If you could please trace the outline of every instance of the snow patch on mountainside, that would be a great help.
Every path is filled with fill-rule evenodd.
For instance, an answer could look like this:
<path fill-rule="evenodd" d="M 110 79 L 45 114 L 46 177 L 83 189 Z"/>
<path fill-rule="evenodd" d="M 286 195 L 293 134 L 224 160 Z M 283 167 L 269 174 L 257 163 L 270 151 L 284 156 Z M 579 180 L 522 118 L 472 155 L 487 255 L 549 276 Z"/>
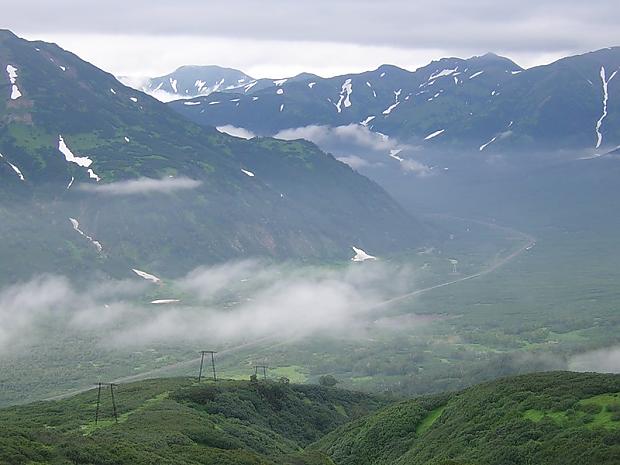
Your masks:
<path fill-rule="evenodd" d="M 425 140 L 429 140 L 434 138 L 440 135 L 445 132 L 445 129 L 440 129 L 442 130 L 438 130 L 427 135 L 424 139 Z"/>
<path fill-rule="evenodd" d="M 496 141 L 497 137 L 498 136 L 494 136 L 494 137 L 490 139 L 490 140 L 479 147 L 479 151 L 483 151 L 487 146 Z"/>
<path fill-rule="evenodd" d="M 92 164 L 93 160 L 87 157 L 81 157 L 75 156 L 72 152 L 68 147 L 65 142 L 62 135 L 59 135 L 58 149 L 64 156 L 66 161 L 88 169 L 87 172 L 90 178 L 96 180 L 97 182 L 100 181 L 100 177 L 91 169 L 89 168 Z"/>
<path fill-rule="evenodd" d="M 351 102 L 350 97 L 352 93 L 352 86 L 351 79 L 347 79 L 342 85 L 341 90 L 339 101 L 335 105 L 337 109 L 338 113 L 341 113 L 343 103 L 345 108 L 351 107 Z"/>
<path fill-rule="evenodd" d="M 25 181 L 25 179 L 20 169 L 15 165 L 8 161 L 6 161 L 7 163 L 13 170 L 17 174 L 21 181 Z M 0 152 L 0 158 L 4 159 L 4 157 Z"/>
<path fill-rule="evenodd" d="M 376 116 L 368 116 L 368 117 L 359 123 L 363 126 L 368 126 L 368 125 L 372 120 L 376 118 Z"/>
<path fill-rule="evenodd" d="M 485 72 L 483 71 L 479 71 L 475 73 L 470 76 L 469 79 L 473 79 L 483 74 Z"/>
<path fill-rule="evenodd" d="M 140 277 L 146 280 L 157 284 L 161 283 L 161 279 L 156 276 L 138 269 L 132 269 L 133 272 Z"/>
<path fill-rule="evenodd" d="M 397 102 L 391 105 L 386 109 L 381 113 L 388 116 L 400 103 L 401 102 Z"/>
<path fill-rule="evenodd" d="M 436 79 L 440 77 L 452 75 L 454 73 L 458 70 L 458 67 L 457 67 L 453 69 L 444 69 L 435 73 L 430 76 L 428 80 L 432 80 Z"/>
<path fill-rule="evenodd" d="M 178 93 L 177 84 L 177 80 L 172 78 L 169 78 L 169 81 L 172 88 L 175 93 Z"/>
<path fill-rule="evenodd" d="M 256 175 L 253 172 L 243 169 L 240 170 L 245 174 L 250 177 L 254 177 Z"/>
<path fill-rule="evenodd" d="M 403 149 L 401 148 L 399 149 L 394 149 L 390 150 L 389 155 L 390 157 L 395 159 L 399 161 L 399 162 L 403 162 L 404 160 L 403 158 L 398 156 L 398 154 L 402 152 Z"/>
<path fill-rule="evenodd" d="M 17 174 L 21 181 L 25 181 L 25 179 L 20 169 L 15 165 L 10 162 L 7 162 L 10 166 L 15 172 Z"/>
<path fill-rule="evenodd" d="M 88 168 L 94 162 L 90 158 L 86 157 L 79 157 L 75 156 L 67 146 L 64 140 L 62 135 L 59 135 L 58 149 L 64 156 L 67 162 L 73 163 L 79 166 Z"/>
<path fill-rule="evenodd" d="M 251 82 L 245 86 L 244 87 L 244 92 L 246 93 L 251 89 L 257 84 L 257 81 L 253 81 Z"/>
<path fill-rule="evenodd" d="M 101 253 L 103 249 L 101 243 L 95 240 L 90 236 L 85 233 L 80 229 L 80 226 L 79 221 L 73 218 L 69 218 L 74 230 L 91 242 L 96 248 L 99 254 L 100 253 Z"/>
<path fill-rule="evenodd" d="M 6 71 L 8 75 L 11 86 L 11 100 L 16 100 L 22 96 L 21 92 L 17 85 L 17 68 L 10 64 L 6 66 Z"/>
<path fill-rule="evenodd" d="M 601 116 L 598 120 L 595 128 L 597 139 L 596 148 L 598 149 L 601 145 L 603 140 L 603 136 L 601 130 L 602 124 L 608 113 L 608 98 L 609 100 L 608 86 L 611 81 L 617 74 L 618 70 L 614 71 L 609 78 L 606 78 L 606 71 L 604 66 L 601 66 L 600 72 L 600 76 L 602 83 L 603 95 L 603 99 L 602 104 L 603 108 Z"/>
<path fill-rule="evenodd" d="M 355 253 L 355 255 L 351 260 L 355 262 L 363 262 L 369 260 L 374 260 L 378 259 L 374 256 L 370 255 L 363 250 L 354 246 L 352 246 L 352 248 Z"/>

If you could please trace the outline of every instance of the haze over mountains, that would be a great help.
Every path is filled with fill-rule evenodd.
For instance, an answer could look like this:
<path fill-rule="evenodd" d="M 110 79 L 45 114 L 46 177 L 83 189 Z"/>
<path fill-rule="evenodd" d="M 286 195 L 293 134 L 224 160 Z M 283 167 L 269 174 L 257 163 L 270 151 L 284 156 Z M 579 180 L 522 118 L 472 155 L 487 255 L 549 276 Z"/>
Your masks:
<path fill-rule="evenodd" d="M 295 78 L 251 81 L 245 85 L 203 94 L 178 92 L 179 97 L 195 96 L 168 104 L 175 110 L 199 124 L 214 126 L 230 125 L 246 129 L 257 135 L 275 135 L 284 130 L 314 125 L 326 126 L 361 125 L 374 132 L 396 138 L 401 142 L 414 145 L 421 150 L 493 152 L 525 150 L 534 151 L 582 150 L 593 155 L 620 145 L 620 78 L 616 77 L 620 66 L 620 47 L 614 47 L 568 58 L 546 65 L 524 70 L 510 59 L 491 54 L 466 59 L 444 58 L 411 72 L 387 64 L 373 71 L 327 78 L 303 74 Z M 198 69 L 189 81 L 200 82 L 203 76 Z"/>

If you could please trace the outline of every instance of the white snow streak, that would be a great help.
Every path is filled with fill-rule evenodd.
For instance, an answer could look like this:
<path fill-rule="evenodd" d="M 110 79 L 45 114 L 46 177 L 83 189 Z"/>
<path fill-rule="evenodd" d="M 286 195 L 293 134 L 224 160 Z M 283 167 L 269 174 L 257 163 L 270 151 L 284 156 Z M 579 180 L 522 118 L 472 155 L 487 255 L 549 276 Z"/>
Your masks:
<path fill-rule="evenodd" d="M 90 236 L 84 233 L 80 228 L 79 222 L 75 219 L 73 218 L 69 218 L 74 230 L 87 239 L 94 245 L 99 253 L 101 253 L 103 248 L 102 247 L 101 243 L 95 240 Z"/>
<path fill-rule="evenodd" d="M 311 90 L 316 84 L 316 82 L 310 82 L 309 84 L 308 82 L 308 86 Z"/>
<path fill-rule="evenodd" d="M 382 112 L 384 115 L 388 115 L 398 106 L 400 102 L 396 102 L 388 107 L 387 109 Z"/>
<path fill-rule="evenodd" d="M 161 283 L 161 279 L 156 276 L 140 270 L 136 269 L 132 269 L 133 272 L 140 277 L 144 279 L 152 282 L 157 284 Z"/>
<path fill-rule="evenodd" d="M 100 177 L 91 169 L 89 167 L 91 166 L 93 162 L 90 158 L 86 157 L 79 157 L 75 156 L 67 146 L 62 136 L 63 135 L 59 135 L 58 149 L 64 156 L 67 162 L 76 164 L 81 167 L 88 168 L 87 173 L 91 179 L 95 179 L 97 182 L 100 181 Z"/>
<path fill-rule="evenodd" d="M 368 254 L 363 250 L 354 246 L 352 246 L 352 248 L 356 255 L 351 259 L 352 261 L 357 262 L 361 262 L 369 260 L 376 260 L 376 257 L 372 256 Z"/>
<path fill-rule="evenodd" d="M 11 96 L 11 100 L 15 100 L 22 96 L 22 94 L 17 85 L 17 68 L 9 64 L 6 67 L 6 71 L 9 77 L 10 82 L 12 86 Z"/>
<path fill-rule="evenodd" d="M 471 79 L 472 79 L 478 76 L 479 76 L 484 73 L 484 71 L 481 71 L 477 72 L 473 74 L 468 78 Z"/>
<path fill-rule="evenodd" d="M 277 80 L 273 81 L 273 83 L 277 86 L 281 86 L 285 83 L 286 83 L 288 79 L 286 77 L 285 79 Z"/>
<path fill-rule="evenodd" d="M 399 161 L 399 162 L 403 162 L 404 160 L 403 158 L 398 156 L 398 154 L 402 152 L 403 149 L 393 149 L 389 151 L 389 156 Z"/>
<path fill-rule="evenodd" d="M 617 74 L 618 70 L 614 71 L 608 79 L 606 77 L 606 71 L 603 65 L 600 70 L 600 77 L 602 82 L 603 92 L 603 109 L 602 114 L 598 121 L 597 120 L 595 131 L 596 131 L 597 139 L 596 148 L 598 149 L 601 145 L 603 140 L 603 136 L 601 130 L 602 124 L 608 113 L 608 109 L 607 107 L 609 95 L 608 92 L 608 87 L 609 83 Z"/>
<path fill-rule="evenodd" d="M 93 171 L 93 170 L 89 168 L 87 171 L 88 174 L 90 179 L 93 179 L 98 182 L 102 179 Z"/>
<path fill-rule="evenodd" d="M 15 172 L 17 174 L 21 181 L 25 181 L 25 179 L 20 169 L 15 165 L 10 162 L 6 161 L 8 164 Z M 4 157 L 0 152 L 0 158 L 4 158 Z"/>
<path fill-rule="evenodd" d="M 90 158 L 86 157 L 76 157 L 67 146 L 62 136 L 63 135 L 59 135 L 59 141 L 58 150 L 64 155 L 67 162 L 73 163 L 79 166 L 88 168 L 94 162 Z"/>
<path fill-rule="evenodd" d="M 339 101 L 335 105 L 339 114 L 342 110 L 342 103 L 347 108 L 351 106 L 350 97 L 352 93 L 352 86 L 351 79 L 347 79 L 342 85 L 341 90 Z"/>
<path fill-rule="evenodd" d="M 187 101 L 182 104 L 189 106 L 201 105 L 201 103 L 200 101 L 196 102 L 191 101 Z"/>
<path fill-rule="evenodd" d="M 368 125 L 372 120 L 376 118 L 376 116 L 369 116 L 359 124 L 363 125 L 361 126 L 368 126 Z"/>
<path fill-rule="evenodd" d="M 438 136 L 444 132 L 445 130 L 446 129 L 441 129 L 430 134 L 425 137 L 424 140 L 429 140 L 434 138 Z"/>
<path fill-rule="evenodd" d="M 483 151 L 487 146 L 496 141 L 497 137 L 498 136 L 495 136 L 487 142 L 482 145 L 479 147 L 479 151 Z"/>
<path fill-rule="evenodd" d="M 244 87 L 244 92 L 246 93 L 257 84 L 257 81 L 253 81 L 251 82 L 245 86 Z"/>
<path fill-rule="evenodd" d="M 240 170 L 245 174 L 250 177 L 254 177 L 256 175 L 253 172 L 243 169 Z"/>
<path fill-rule="evenodd" d="M 59 137 L 58 150 L 64 155 L 67 162 L 73 163 L 79 166 L 89 168 L 93 162 L 90 158 L 86 157 L 76 157 L 67 146 L 61 134 Z"/>
<path fill-rule="evenodd" d="M 25 181 L 25 179 L 20 169 L 15 165 L 9 162 L 7 162 L 15 172 L 17 174 L 21 181 Z"/>
<path fill-rule="evenodd" d="M 448 76 L 454 73 L 458 70 L 458 66 L 457 68 L 451 69 L 443 69 L 443 70 L 431 75 L 428 80 L 430 81 L 443 76 Z"/>
<path fill-rule="evenodd" d="M 171 86 L 175 93 L 178 93 L 177 86 L 177 80 L 172 78 L 169 78 L 169 81 Z"/>

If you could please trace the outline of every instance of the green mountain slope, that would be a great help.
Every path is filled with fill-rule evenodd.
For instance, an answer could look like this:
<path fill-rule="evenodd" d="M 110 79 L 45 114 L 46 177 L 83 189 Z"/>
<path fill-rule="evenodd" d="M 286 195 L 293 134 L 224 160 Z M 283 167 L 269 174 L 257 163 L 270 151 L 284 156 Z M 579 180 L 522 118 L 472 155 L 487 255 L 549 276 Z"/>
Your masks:
<path fill-rule="evenodd" d="M 337 465 L 422 464 L 492 464 L 496 465 L 519 464 L 618 464 L 620 455 L 620 375 L 579 374 L 564 372 L 555 372 L 508 378 L 476 386 L 457 394 L 434 396 L 395 404 L 367 417 L 346 425 L 326 436 L 313 447 L 328 454 Z"/>
<path fill-rule="evenodd" d="M 268 139 L 244 141 L 189 122 L 155 99 L 124 86 L 113 77 L 52 44 L 25 41 L 4 30 L 0 34 L 0 65 L 10 71 L 0 83 L 0 152 L 0 185 L 2 218 L 3 241 L 0 245 L 0 261 L 15 265 L 7 280 L 53 270 L 75 273 L 96 269 L 123 276 L 133 267 L 164 274 L 180 274 L 202 263 L 258 254 L 278 258 L 349 258 L 352 244 L 365 248 L 375 255 L 413 246 L 423 238 L 423 227 L 407 215 L 381 188 L 307 142 L 298 141 L 286 143 Z M 172 184 L 190 182 L 190 188 L 165 191 L 160 189 L 114 196 L 93 187 L 146 178 Z M 69 218 L 77 219 L 83 235 L 74 230 Z"/>
<path fill-rule="evenodd" d="M 539 464 L 617 465 L 620 449 L 620 375 L 583 374 L 556 372 L 514 377 L 479 385 L 462 392 L 391 403 L 375 396 L 310 385 L 291 385 L 284 382 L 264 381 L 254 382 L 228 381 L 196 383 L 189 379 L 159 379 L 118 386 L 115 391 L 119 423 L 114 422 L 110 392 L 102 390 L 99 422 L 95 423 L 97 389 L 61 401 L 43 402 L 0 410 L 0 463 L 21 464 L 235 464 L 343 465 L 390 464 L 514 465 Z"/>
<path fill-rule="evenodd" d="M 56 464 L 272 464 L 332 464 L 324 454 L 316 451 L 304 453 L 303 448 L 337 426 L 382 406 L 385 402 L 373 396 L 314 386 L 290 385 L 278 382 L 243 382 L 237 381 L 205 382 L 200 385 L 189 379 L 166 379 L 119 386 L 115 392 L 119 418 L 118 425 L 113 420 L 110 392 L 104 389 L 100 410 L 101 420 L 95 424 L 97 389 L 63 401 L 40 403 L 0 411 L 0 463 L 23 464 L 43 463 Z"/>

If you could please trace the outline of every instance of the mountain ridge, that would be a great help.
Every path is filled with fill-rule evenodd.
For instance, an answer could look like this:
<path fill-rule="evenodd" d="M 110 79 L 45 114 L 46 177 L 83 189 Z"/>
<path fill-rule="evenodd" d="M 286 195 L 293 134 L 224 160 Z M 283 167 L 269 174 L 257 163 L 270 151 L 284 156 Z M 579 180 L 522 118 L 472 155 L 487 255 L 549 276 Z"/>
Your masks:
<path fill-rule="evenodd" d="M 114 77 L 53 44 L 28 42 L 6 33 L 0 37 L 0 62 L 15 69 L 15 85 L 8 77 L 0 82 L 0 91 L 7 99 L 0 99 L 0 140 L 2 191 L 6 198 L 19 199 L 19 203 L 4 202 L 1 208 L 23 228 L 26 216 L 18 211 L 26 203 L 40 214 L 43 229 L 52 228 L 43 240 L 36 232 L 36 214 L 25 238 L 9 224 L 3 224 L 5 241 L 0 257 L 15 263 L 17 250 L 34 251 L 33 244 L 52 242 L 36 252 L 46 258 L 36 261 L 32 273 L 56 269 L 103 267 L 109 272 L 137 268 L 178 275 L 203 262 L 258 255 L 308 259 L 327 256 L 349 259 L 352 244 L 386 252 L 415 244 L 419 225 L 377 185 L 307 142 L 284 142 L 266 138 L 248 141 L 225 135 L 212 128 L 202 128 L 176 114 L 156 99 L 119 83 Z M 196 182 L 193 188 L 173 192 L 108 196 L 96 187 L 142 178 L 174 182 L 188 178 Z M 102 255 L 73 230 L 69 217 L 77 220 L 85 234 L 103 245 Z M 28 259 L 16 263 L 16 276 L 29 271 Z M 22 95 L 13 99 L 11 86 L 17 86 Z M 167 238 L 175 236 L 179 240 L 173 248 Z M 80 185 L 94 186 L 90 193 L 83 190 Z M 18 177 L 11 164 L 19 169 L 25 179 Z"/>
<path fill-rule="evenodd" d="M 372 131 L 427 150 L 486 152 L 529 150 L 548 151 L 573 150 L 590 151 L 620 143 L 620 112 L 616 103 L 620 97 L 620 89 L 613 73 L 620 68 L 620 47 L 612 47 L 558 60 L 550 64 L 524 69 L 509 59 L 491 53 L 466 59 L 443 58 L 410 72 L 387 64 L 372 71 L 301 82 L 284 82 L 278 86 L 229 94 L 216 93 L 186 102 L 169 102 L 170 107 L 199 124 L 217 126 L 230 125 L 247 129 L 259 135 L 274 135 L 283 130 L 313 125 L 326 126 L 361 125 Z M 609 90 L 607 113 L 603 117 L 604 95 Z M 600 74 L 604 67 L 609 83 L 602 84 Z M 596 141 L 598 126 L 601 137 L 600 145 Z"/>

